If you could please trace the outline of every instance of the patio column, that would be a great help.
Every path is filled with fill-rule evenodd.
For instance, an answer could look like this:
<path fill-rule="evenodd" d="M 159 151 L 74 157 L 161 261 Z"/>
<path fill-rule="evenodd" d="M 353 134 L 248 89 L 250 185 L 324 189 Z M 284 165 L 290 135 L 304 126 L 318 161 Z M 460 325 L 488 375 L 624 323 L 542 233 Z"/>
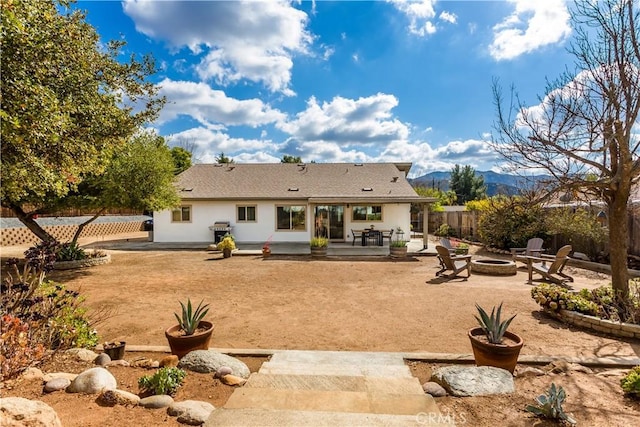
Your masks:
<path fill-rule="evenodd" d="M 428 210 L 429 204 L 425 202 L 422 206 L 423 212 L 423 249 L 427 249 L 428 247 L 428 216 L 429 208 Z"/>

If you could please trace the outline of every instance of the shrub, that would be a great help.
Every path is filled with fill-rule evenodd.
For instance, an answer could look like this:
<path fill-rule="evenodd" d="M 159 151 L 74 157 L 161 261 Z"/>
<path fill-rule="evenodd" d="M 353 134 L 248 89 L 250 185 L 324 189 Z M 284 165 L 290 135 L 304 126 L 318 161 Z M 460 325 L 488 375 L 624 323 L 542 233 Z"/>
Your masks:
<path fill-rule="evenodd" d="M 433 233 L 437 236 L 442 237 L 448 237 L 455 236 L 456 234 L 455 230 L 447 224 L 443 224 Z"/>
<path fill-rule="evenodd" d="M 635 397 L 640 397 L 640 365 L 633 368 L 626 376 L 621 379 L 621 386 L 625 394 L 629 394 Z"/>
<path fill-rule="evenodd" d="M 69 261 L 82 260 L 88 258 L 88 256 L 83 249 L 77 243 L 73 242 L 68 242 L 59 246 L 56 253 L 56 261 Z"/>
<path fill-rule="evenodd" d="M 173 367 L 163 367 L 157 371 L 154 375 L 141 377 L 138 381 L 138 385 L 142 392 L 157 395 L 173 395 L 182 384 L 187 373 L 181 369 Z"/>
<path fill-rule="evenodd" d="M 585 209 L 579 209 L 575 210 L 567 208 L 556 208 L 548 211 L 546 218 L 546 226 L 549 233 L 553 235 L 558 235 L 562 236 L 565 243 L 572 245 L 574 251 L 582 252 L 588 254 L 591 259 L 595 259 L 607 237 L 607 229 L 601 226 L 595 214 Z"/>
<path fill-rule="evenodd" d="M 0 380 L 4 381 L 15 377 L 31 365 L 44 359 L 46 355 L 44 346 L 33 339 L 32 332 L 28 323 L 14 316 L 8 315 L 4 315 L 1 320 L 0 331 L 0 362 L 1 376 Z"/>
<path fill-rule="evenodd" d="M 554 382 L 546 392 L 535 399 L 536 405 L 527 405 L 525 410 L 534 414 L 537 416 L 555 420 L 573 425 L 577 423 L 570 415 L 565 413 L 562 406 L 566 398 L 566 394 L 562 386 L 556 387 Z"/>
<path fill-rule="evenodd" d="M 489 199 L 489 205 L 481 214 L 478 221 L 478 232 L 483 243 L 489 246 L 507 250 L 513 247 L 525 247 L 529 239 L 536 237 L 546 237 L 545 210 L 538 204 L 532 203 L 520 197 L 507 197 L 501 196 Z"/>
<path fill-rule="evenodd" d="M 319 248 L 323 247 L 327 247 L 328 245 L 329 240 L 327 238 L 321 237 L 312 237 L 310 241 L 310 247 L 315 247 Z"/>

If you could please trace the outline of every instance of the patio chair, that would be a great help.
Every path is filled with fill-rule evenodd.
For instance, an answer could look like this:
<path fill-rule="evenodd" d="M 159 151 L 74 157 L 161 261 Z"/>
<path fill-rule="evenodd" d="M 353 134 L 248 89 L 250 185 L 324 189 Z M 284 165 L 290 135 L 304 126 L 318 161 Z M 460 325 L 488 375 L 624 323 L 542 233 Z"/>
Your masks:
<path fill-rule="evenodd" d="M 460 255 L 456 256 L 451 254 L 449 250 L 443 246 L 437 244 L 436 249 L 438 254 L 438 258 L 442 269 L 436 273 L 436 276 L 440 276 L 446 271 L 450 270 L 453 272 L 445 277 L 451 278 L 458 277 L 458 274 L 466 269 L 467 271 L 467 278 L 470 277 L 470 268 L 472 255 Z"/>
<path fill-rule="evenodd" d="M 454 256 L 456 254 L 456 250 L 455 249 L 452 245 L 449 239 L 445 238 L 441 238 L 440 241 L 440 245 L 447 249 L 449 252 L 451 256 Z"/>
<path fill-rule="evenodd" d="M 543 255 L 539 257 L 530 256 L 526 257 L 530 284 L 532 283 L 532 274 L 535 272 L 539 274 L 543 277 L 543 280 L 548 280 L 554 283 L 561 285 L 568 281 L 573 282 L 573 278 L 570 276 L 563 273 L 562 271 L 569 258 L 568 256 L 572 250 L 571 245 L 566 245 L 559 249 L 555 256 Z"/>
<path fill-rule="evenodd" d="M 533 238 L 528 240 L 526 248 L 510 248 L 511 253 L 514 261 L 519 261 L 527 263 L 527 257 L 531 256 L 535 257 L 539 257 L 544 250 L 542 247 L 543 243 L 543 239 L 539 238 Z"/>
<path fill-rule="evenodd" d="M 354 246 L 357 239 L 358 239 L 362 240 L 363 234 L 363 230 L 355 230 L 351 229 L 351 232 L 353 237 L 352 246 Z"/>

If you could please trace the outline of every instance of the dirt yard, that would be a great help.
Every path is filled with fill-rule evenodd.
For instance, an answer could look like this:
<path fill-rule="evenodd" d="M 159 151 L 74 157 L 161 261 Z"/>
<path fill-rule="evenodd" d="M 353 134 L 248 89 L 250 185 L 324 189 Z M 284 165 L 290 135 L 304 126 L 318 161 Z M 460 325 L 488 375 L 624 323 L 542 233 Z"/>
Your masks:
<path fill-rule="evenodd" d="M 201 299 L 212 305 L 207 319 L 216 324 L 211 345 L 218 348 L 257 349 L 353 350 L 405 352 L 472 353 L 466 332 L 475 325 L 475 302 L 486 308 L 504 302 L 505 315 L 518 314 L 509 329 L 525 338 L 522 355 L 599 357 L 640 355 L 640 341 L 616 339 L 566 326 L 541 314 L 531 296 L 526 271 L 520 269 L 516 276 L 498 277 L 474 275 L 470 278 L 445 281 L 434 277 L 438 265 L 435 257 L 419 257 L 398 261 L 387 259 L 338 259 L 314 260 L 309 257 L 282 257 L 234 256 L 228 259 L 202 250 L 178 251 L 141 251 L 111 250 L 112 263 L 83 270 L 54 272 L 51 278 L 81 291 L 89 308 L 112 307 L 116 313 L 98 328 L 102 340 L 123 340 L 130 344 L 167 346 L 164 330 L 175 323 L 173 313 L 180 309 L 179 302 L 190 298 L 196 305 Z M 518 426 L 539 425 L 522 409 L 553 380 L 568 390 L 567 409 L 575 415 L 581 426 L 625 426 L 633 424 L 640 414 L 637 402 L 622 396 L 618 376 L 605 378 L 581 373 L 572 373 L 566 376 L 517 378 L 517 394 L 502 397 L 438 399 L 441 411 L 464 415 L 465 423 L 457 418 L 457 425 L 487 426 L 500 425 Z M 39 388 L 18 382 L 7 394 L 41 399 L 52 405 L 63 419 L 65 426 L 86 425 L 178 425 L 163 411 L 155 411 L 150 422 L 126 415 L 109 418 L 127 409 L 100 408 L 91 398 L 64 394 L 42 397 Z M 221 406 L 232 389 L 223 385 L 191 386 L 180 392 L 179 399 L 203 399 Z M 575 278 L 574 288 L 593 287 L 609 283 L 608 276 L 580 270 L 568 269 Z M 135 392 L 139 372 L 119 368 L 116 377 L 126 385 L 123 389 Z M 75 414 L 80 403 L 98 417 L 95 421 L 79 421 Z M 413 369 L 424 383 L 432 366 L 425 363 Z M 187 383 L 205 380 L 189 373 Z M 475 249 L 476 256 L 494 256 Z M 147 417 L 149 412 L 136 408 L 135 412 Z"/>

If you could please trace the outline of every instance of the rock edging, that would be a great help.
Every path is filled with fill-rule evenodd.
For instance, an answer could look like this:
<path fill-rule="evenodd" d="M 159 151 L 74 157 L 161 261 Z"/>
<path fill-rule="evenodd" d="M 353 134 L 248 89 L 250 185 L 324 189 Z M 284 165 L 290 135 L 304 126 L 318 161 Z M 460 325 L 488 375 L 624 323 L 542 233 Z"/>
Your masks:
<path fill-rule="evenodd" d="M 84 268 L 99 265 L 106 264 L 111 262 L 111 257 L 109 253 L 105 255 L 100 257 L 87 258 L 82 260 L 66 261 L 59 261 L 55 262 L 54 267 L 57 270 L 64 270 L 80 268 Z"/>
<path fill-rule="evenodd" d="M 561 309 L 558 312 L 545 309 L 544 312 L 552 317 L 571 325 L 606 333 L 617 337 L 626 338 L 635 338 L 640 339 L 640 325 L 612 321 L 584 314 L 578 312 Z"/>

